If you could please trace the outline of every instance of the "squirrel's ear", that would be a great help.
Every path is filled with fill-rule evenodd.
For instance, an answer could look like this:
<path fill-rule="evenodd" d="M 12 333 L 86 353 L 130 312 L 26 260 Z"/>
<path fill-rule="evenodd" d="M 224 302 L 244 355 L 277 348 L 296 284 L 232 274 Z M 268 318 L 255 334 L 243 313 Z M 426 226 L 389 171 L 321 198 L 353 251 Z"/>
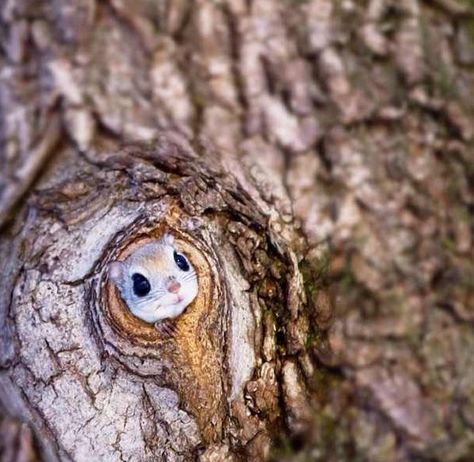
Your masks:
<path fill-rule="evenodd" d="M 119 283 L 122 279 L 124 269 L 124 265 L 122 262 L 118 261 L 112 261 L 108 266 L 108 275 L 111 280 L 116 283 Z"/>
<path fill-rule="evenodd" d="M 163 238 L 164 242 L 169 245 L 173 245 L 174 243 L 174 238 L 171 234 L 167 233 L 163 236 Z"/>

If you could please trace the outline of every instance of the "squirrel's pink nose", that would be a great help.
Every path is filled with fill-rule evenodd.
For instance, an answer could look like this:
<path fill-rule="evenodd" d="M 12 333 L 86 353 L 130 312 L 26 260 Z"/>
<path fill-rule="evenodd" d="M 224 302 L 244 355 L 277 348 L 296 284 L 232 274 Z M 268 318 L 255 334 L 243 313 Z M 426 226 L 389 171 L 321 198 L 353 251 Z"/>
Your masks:
<path fill-rule="evenodd" d="M 179 290 L 181 286 L 182 285 L 178 282 L 174 280 L 172 280 L 168 282 L 167 286 L 167 290 L 172 293 L 177 293 Z"/>

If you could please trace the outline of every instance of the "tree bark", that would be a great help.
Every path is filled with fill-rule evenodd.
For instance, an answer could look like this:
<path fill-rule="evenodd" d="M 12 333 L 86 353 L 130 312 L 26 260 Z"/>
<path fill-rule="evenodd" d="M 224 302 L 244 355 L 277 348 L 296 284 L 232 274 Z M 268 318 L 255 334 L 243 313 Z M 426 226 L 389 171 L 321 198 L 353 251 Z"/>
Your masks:
<path fill-rule="evenodd" d="M 5 460 L 249 460 L 394 461 L 411 460 L 468 461 L 474 457 L 473 279 L 474 10 L 470 1 L 371 0 L 367 2 L 316 0 L 189 1 L 93 0 L 34 2 L 7 0 L 0 3 L 1 39 L 0 70 L 0 259 L 4 265 L 0 296 L 0 453 Z M 131 315 L 106 275 L 107 262 L 126 256 L 136 245 L 161 235 L 171 230 L 198 270 L 199 296 L 178 320 L 176 337 L 167 338 Z"/>

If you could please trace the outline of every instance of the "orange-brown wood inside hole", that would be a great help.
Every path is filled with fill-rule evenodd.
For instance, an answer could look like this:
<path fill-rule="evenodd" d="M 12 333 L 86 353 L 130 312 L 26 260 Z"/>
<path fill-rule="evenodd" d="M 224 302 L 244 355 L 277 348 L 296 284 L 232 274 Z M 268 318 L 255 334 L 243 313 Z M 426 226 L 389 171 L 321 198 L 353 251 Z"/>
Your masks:
<path fill-rule="evenodd" d="M 198 278 L 198 293 L 195 299 L 175 321 L 176 333 L 172 338 L 157 331 L 153 325 L 134 316 L 120 296 L 119 291 L 113 282 L 108 279 L 105 285 L 105 310 L 110 322 L 119 333 L 134 343 L 144 346 L 159 348 L 176 366 L 171 374 L 176 378 L 175 386 L 185 405 L 196 417 L 203 437 L 208 442 L 219 439 L 222 428 L 220 416 L 224 416 L 223 384 L 221 379 L 223 358 L 222 343 L 216 335 L 220 333 L 216 322 L 220 315 L 219 290 L 214 281 L 217 277 L 204 253 L 197 248 L 186 235 L 163 225 L 142 236 L 138 236 L 118 253 L 115 260 L 123 260 L 141 245 L 162 237 L 165 232 L 170 232 L 175 238 L 176 247 L 185 254 L 195 268 Z M 162 350 L 166 344 L 170 347 Z"/>
<path fill-rule="evenodd" d="M 195 268 L 198 279 L 198 294 L 192 303 L 188 306 L 183 314 L 175 320 L 178 333 L 182 330 L 191 328 L 191 324 L 198 323 L 201 313 L 209 310 L 212 287 L 212 280 L 210 266 L 203 253 L 182 237 L 175 231 L 168 231 L 174 236 L 177 249 L 185 254 Z M 127 337 L 131 337 L 138 342 L 153 343 L 161 341 L 169 337 L 159 333 L 152 324 L 146 322 L 134 316 L 120 296 L 120 292 L 113 282 L 107 278 L 106 289 L 106 309 L 108 317 L 118 332 Z M 139 237 L 129 244 L 117 255 L 116 260 L 123 261 L 139 247 L 154 240 L 160 239 L 165 232 L 163 228 L 158 228 L 148 235 Z"/>

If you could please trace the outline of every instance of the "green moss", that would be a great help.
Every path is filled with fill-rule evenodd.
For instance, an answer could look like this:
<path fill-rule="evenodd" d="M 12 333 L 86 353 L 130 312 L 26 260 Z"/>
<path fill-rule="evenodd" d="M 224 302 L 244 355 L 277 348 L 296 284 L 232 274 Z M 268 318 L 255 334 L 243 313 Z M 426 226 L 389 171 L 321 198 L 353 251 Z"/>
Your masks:
<path fill-rule="evenodd" d="M 469 268 L 466 273 L 465 273 L 461 279 L 460 284 L 461 287 L 469 291 L 474 291 L 474 268 Z"/>
<path fill-rule="evenodd" d="M 464 27 L 470 38 L 473 43 L 474 43 L 474 19 L 470 18 L 470 19 L 465 21 L 462 25 L 461 27 Z M 473 8 L 474 10 L 474 5 Z"/>
<path fill-rule="evenodd" d="M 341 377 L 337 375 L 324 367 L 320 366 L 315 371 L 313 379 L 316 384 L 317 382 L 319 392 L 318 396 L 320 400 L 324 402 L 327 398 L 326 394 L 321 394 L 321 391 L 328 391 L 336 387 Z"/>
<path fill-rule="evenodd" d="M 455 253 L 456 249 L 456 243 L 453 238 L 452 238 L 448 236 L 444 236 L 441 240 L 441 243 L 443 247 L 447 252 L 451 253 Z"/>
<path fill-rule="evenodd" d="M 307 436 L 308 440 L 294 439 L 284 435 L 280 438 L 277 445 L 273 448 L 268 460 L 274 462 L 292 461 L 293 462 L 321 462 L 329 460 L 337 460 L 342 462 L 349 461 L 354 462 L 364 460 L 356 457 L 348 447 L 350 439 L 349 433 L 342 423 L 334 416 L 330 410 L 324 410 L 314 416 L 313 429 L 313 433 Z"/>
<path fill-rule="evenodd" d="M 317 424 L 320 429 L 320 435 L 323 440 L 332 441 L 336 438 L 336 434 L 338 427 L 336 420 L 332 414 L 323 412 L 317 418 Z"/>
<path fill-rule="evenodd" d="M 346 294 L 348 293 L 357 286 L 357 282 L 354 275 L 349 267 L 345 268 L 340 279 L 340 285 L 342 292 Z"/>
<path fill-rule="evenodd" d="M 301 5 L 305 4 L 309 2 L 309 0 L 286 0 L 289 5 Z"/>
<path fill-rule="evenodd" d="M 306 310 L 310 310 L 313 312 L 309 314 L 309 320 L 314 320 L 314 302 L 319 290 L 327 286 L 329 283 L 330 253 L 325 253 L 319 258 L 309 259 L 303 260 L 300 264 L 300 270 L 303 277 L 305 290 L 308 301 Z M 306 348 L 311 349 L 321 341 L 321 333 L 314 322 L 309 323 L 305 342 Z"/>
<path fill-rule="evenodd" d="M 454 213 L 454 217 L 458 220 L 462 222 L 466 222 L 468 224 L 472 226 L 474 226 L 474 214 L 469 211 L 466 206 L 455 206 Z"/>
<path fill-rule="evenodd" d="M 306 345 L 305 345 L 307 349 L 310 349 L 316 344 L 318 337 L 315 331 L 312 326 L 311 324 L 308 329 L 308 332 L 306 338 Z"/>
<path fill-rule="evenodd" d="M 470 10 L 473 15 L 474 13 L 474 0 L 461 0 Z"/>
<path fill-rule="evenodd" d="M 308 297 L 312 297 L 316 295 L 317 291 L 327 282 L 330 264 L 330 253 L 325 253 L 320 258 L 308 259 L 303 260 L 300 264 L 300 270 L 303 277 L 306 293 Z"/>

